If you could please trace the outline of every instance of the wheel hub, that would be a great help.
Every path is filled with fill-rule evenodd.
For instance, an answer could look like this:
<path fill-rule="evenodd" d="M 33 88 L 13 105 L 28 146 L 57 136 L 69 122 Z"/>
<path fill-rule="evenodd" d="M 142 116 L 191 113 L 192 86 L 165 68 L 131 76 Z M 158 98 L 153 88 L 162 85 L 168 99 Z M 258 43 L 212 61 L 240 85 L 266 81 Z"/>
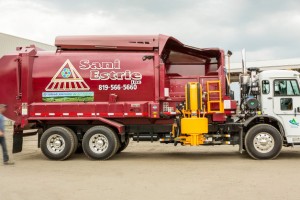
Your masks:
<path fill-rule="evenodd" d="M 63 137 L 57 134 L 54 134 L 50 136 L 47 140 L 47 148 L 51 153 L 56 154 L 60 153 L 61 152 L 65 149 L 65 141 Z"/>
<path fill-rule="evenodd" d="M 262 153 L 267 153 L 271 151 L 274 147 L 274 140 L 273 136 L 266 132 L 264 132 L 257 134 L 254 138 L 254 139 L 253 143 L 256 150 Z"/>
<path fill-rule="evenodd" d="M 103 140 L 99 139 L 98 138 L 96 145 L 101 148 L 102 147 L 104 146 L 105 142 Z"/>
<path fill-rule="evenodd" d="M 90 149 L 95 153 L 102 153 L 106 151 L 108 147 L 109 146 L 107 137 L 104 135 L 100 133 L 94 135 L 90 138 L 89 143 Z"/>
<path fill-rule="evenodd" d="M 54 143 L 54 147 L 57 148 L 61 147 L 62 146 L 62 142 L 60 140 L 56 140 Z"/>

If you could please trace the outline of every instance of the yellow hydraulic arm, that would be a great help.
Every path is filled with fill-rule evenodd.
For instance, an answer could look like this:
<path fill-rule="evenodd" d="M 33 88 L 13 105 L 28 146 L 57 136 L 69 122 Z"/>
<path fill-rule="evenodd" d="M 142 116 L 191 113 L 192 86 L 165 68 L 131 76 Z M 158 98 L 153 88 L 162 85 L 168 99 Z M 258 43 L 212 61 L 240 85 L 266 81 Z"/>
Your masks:
<path fill-rule="evenodd" d="M 190 145 L 195 146 L 203 144 L 205 139 L 204 134 L 208 133 L 208 119 L 203 116 L 201 118 L 201 112 L 204 113 L 202 102 L 202 86 L 197 82 L 191 82 L 185 85 L 185 96 L 186 98 L 185 107 L 182 111 L 183 116 L 181 117 L 180 124 L 181 133 L 179 137 L 175 138 L 175 140 L 180 142 L 185 145 Z"/>

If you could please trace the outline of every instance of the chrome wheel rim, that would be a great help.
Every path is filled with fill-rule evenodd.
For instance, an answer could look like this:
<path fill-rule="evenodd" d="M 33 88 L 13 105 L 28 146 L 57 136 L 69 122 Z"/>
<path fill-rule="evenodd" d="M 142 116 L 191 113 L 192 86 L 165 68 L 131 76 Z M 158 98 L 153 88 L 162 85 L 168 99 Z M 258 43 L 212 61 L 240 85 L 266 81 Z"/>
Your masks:
<path fill-rule="evenodd" d="M 57 134 L 54 134 L 50 136 L 47 140 L 47 148 L 49 151 L 50 152 L 54 154 L 58 154 L 62 152 L 65 148 L 65 141 L 63 137 Z"/>
<path fill-rule="evenodd" d="M 253 144 L 256 150 L 261 153 L 267 153 L 271 151 L 274 147 L 275 143 L 274 144 L 274 139 L 272 135 L 266 132 L 261 132 L 254 137 Z"/>
<path fill-rule="evenodd" d="M 94 135 L 90 138 L 89 142 L 89 146 L 91 150 L 95 153 L 100 154 L 104 152 L 108 149 L 108 145 L 109 146 L 107 137 L 104 135 L 99 133 Z"/>

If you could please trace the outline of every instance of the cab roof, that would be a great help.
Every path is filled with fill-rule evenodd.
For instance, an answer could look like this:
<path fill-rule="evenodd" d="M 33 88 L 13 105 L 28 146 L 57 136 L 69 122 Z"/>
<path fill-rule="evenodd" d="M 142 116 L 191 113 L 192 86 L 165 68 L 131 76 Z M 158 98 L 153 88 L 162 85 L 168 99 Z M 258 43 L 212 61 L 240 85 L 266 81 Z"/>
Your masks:
<path fill-rule="evenodd" d="M 285 78 L 298 77 L 300 74 L 299 72 L 290 70 L 265 70 L 267 71 L 263 71 L 259 73 L 259 76 L 262 78 Z"/>

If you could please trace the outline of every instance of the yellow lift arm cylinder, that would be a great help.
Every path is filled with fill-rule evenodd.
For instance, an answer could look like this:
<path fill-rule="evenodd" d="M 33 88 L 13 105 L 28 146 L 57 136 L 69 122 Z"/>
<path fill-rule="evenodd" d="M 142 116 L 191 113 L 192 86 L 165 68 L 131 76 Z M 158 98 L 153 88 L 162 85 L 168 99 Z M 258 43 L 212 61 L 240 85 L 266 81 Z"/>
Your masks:
<path fill-rule="evenodd" d="M 201 83 L 195 82 L 191 82 L 187 84 L 186 84 L 185 88 L 185 92 L 186 102 L 185 110 L 193 112 L 193 111 L 196 112 L 202 110 L 202 88 L 200 84 Z"/>
<path fill-rule="evenodd" d="M 201 119 L 200 114 L 202 110 L 202 88 L 199 82 L 191 82 L 187 84 L 186 83 L 185 90 L 186 99 L 185 106 L 185 110 L 183 110 L 184 116 L 181 120 L 181 133 L 180 140 L 183 144 L 188 145 L 196 146 L 204 143 L 205 139 L 206 138 L 202 135 L 209 132 L 208 131 L 208 119 L 203 117 Z"/>

